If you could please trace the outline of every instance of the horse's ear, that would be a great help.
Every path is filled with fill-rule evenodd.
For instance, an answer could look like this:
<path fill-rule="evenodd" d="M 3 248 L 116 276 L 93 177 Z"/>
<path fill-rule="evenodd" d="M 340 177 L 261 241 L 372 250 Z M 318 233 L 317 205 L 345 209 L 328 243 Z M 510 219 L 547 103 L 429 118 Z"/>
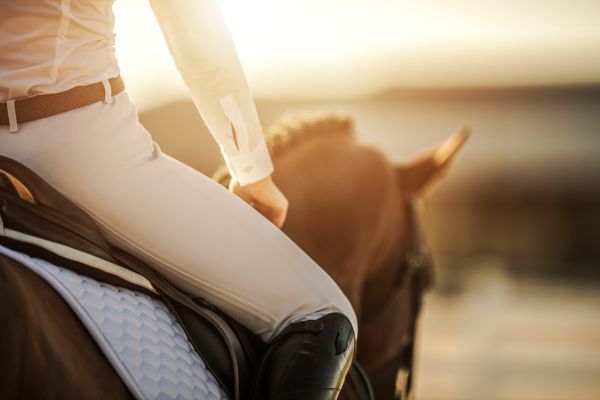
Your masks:
<path fill-rule="evenodd" d="M 452 160 L 459 150 L 470 136 L 470 131 L 468 127 L 463 127 L 434 149 L 416 157 L 412 160 L 395 168 L 402 187 L 402 191 L 407 191 L 407 195 L 412 196 L 418 196 L 423 194 L 435 182 L 443 176 Z"/>

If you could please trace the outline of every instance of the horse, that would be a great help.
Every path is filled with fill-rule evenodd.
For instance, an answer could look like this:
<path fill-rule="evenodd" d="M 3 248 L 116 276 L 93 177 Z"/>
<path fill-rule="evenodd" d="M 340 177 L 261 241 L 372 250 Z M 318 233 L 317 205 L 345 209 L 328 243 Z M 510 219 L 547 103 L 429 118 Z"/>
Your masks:
<path fill-rule="evenodd" d="M 439 146 L 398 165 L 392 164 L 381 150 L 357 142 L 352 117 L 337 113 L 319 113 L 312 115 L 289 116 L 266 131 L 266 140 L 275 166 L 273 180 L 287 197 L 290 205 L 283 231 L 324 269 L 337 283 L 352 303 L 359 321 L 358 349 L 357 357 L 370 379 L 377 399 L 390 399 L 397 396 L 406 397 L 410 391 L 414 336 L 422 294 L 431 281 L 431 261 L 419 227 L 415 204 L 443 176 L 451 162 L 470 134 L 468 128 L 462 128 Z M 227 187 L 231 179 L 226 168 L 222 165 L 212 177 Z M 416 276 L 411 270 L 420 271 Z"/>
<path fill-rule="evenodd" d="M 387 200 L 378 192 L 393 181 L 388 175 L 383 185 L 367 177 L 374 172 L 380 172 L 386 177 L 388 163 L 380 152 L 355 144 L 349 132 L 350 119 L 328 118 L 301 124 L 299 129 L 293 131 L 287 123 L 284 134 L 270 135 L 269 143 L 278 170 L 274 177 L 293 204 L 284 231 L 295 240 L 336 279 L 353 303 L 360 317 L 362 344 L 359 344 L 359 355 L 372 379 L 383 375 L 376 370 L 382 366 L 395 373 L 395 358 L 389 356 L 397 346 L 393 340 L 379 345 L 391 346 L 391 350 L 381 351 L 382 347 L 370 349 L 369 327 L 373 325 L 366 316 L 374 314 L 389 297 L 379 280 L 389 280 L 388 264 L 394 264 L 396 280 L 406 282 L 406 272 L 398 271 L 391 254 L 398 251 L 397 259 L 404 266 L 403 236 L 398 233 L 392 241 L 384 233 L 387 226 L 406 227 L 411 214 L 410 200 L 441 173 L 464 139 L 464 132 L 436 150 L 432 154 L 403 167 L 398 175 L 406 196 L 393 195 Z M 0 387 L 0 398 L 130 398 L 134 397 L 101 352 L 100 348 L 57 292 L 38 276 L 9 258 L 0 256 L 0 344 L 0 373 L 3 383 Z M 311 203 L 311 189 L 328 183 L 323 165 L 315 158 L 313 167 L 300 163 L 309 176 L 300 174 L 293 183 L 294 161 L 310 161 L 311 147 L 313 156 L 317 154 L 332 156 L 328 168 L 336 163 L 361 165 L 366 168 L 342 169 L 332 176 L 348 187 L 334 191 L 337 197 L 325 191 L 330 201 Z M 348 382 L 340 397 L 347 399 L 362 399 L 372 397 L 361 383 L 366 379 L 359 368 L 350 370 Z M 393 204 L 389 200 L 398 201 L 401 210 L 382 218 L 377 212 L 377 207 Z M 347 208 L 346 204 L 371 201 L 374 195 L 381 203 L 365 208 L 368 212 L 366 217 L 361 208 Z M 16 182 L 8 182 L 23 199 L 32 202 L 34 196 Z M 349 187 L 355 177 L 360 178 L 357 183 L 366 185 L 362 193 Z M 349 245 L 357 247 L 351 253 L 363 262 L 352 263 L 347 255 Z M 111 252 L 106 257 L 127 263 L 127 257 Z M 373 296 L 368 290 L 375 286 L 382 296 Z M 359 251 L 368 242 L 369 257 Z M 376 274 L 372 270 L 373 260 L 379 260 Z M 15 245 L 3 236 L 0 244 Z M 407 238 L 415 236 L 399 228 Z M 354 202 L 349 202 L 347 196 L 357 196 Z M 389 239 L 377 245 L 378 238 Z M 381 170 L 369 169 L 378 164 Z M 403 343 L 402 350 L 410 347 Z M 5 229 L 0 222 L 0 231 Z"/>

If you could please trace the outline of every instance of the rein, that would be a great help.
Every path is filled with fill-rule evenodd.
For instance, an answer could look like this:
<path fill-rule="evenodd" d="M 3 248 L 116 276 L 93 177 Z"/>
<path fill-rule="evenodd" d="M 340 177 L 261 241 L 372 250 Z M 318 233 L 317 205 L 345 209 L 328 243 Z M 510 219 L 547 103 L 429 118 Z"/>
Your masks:
<path fill-rule="evenodd" d="M 400 366 L 398 372 L 398 386 L 400 390 L 400 396 L 402 400 L 410 398 L 412 387 L 414 348 L 417 324 L 422 302 L 422 298 L 425 291 L 430 288 L 433 282 L 433 264 L 430 252 L 425 243 L 415 203 L 412 199 L 405 199 L 405 214 L 408 227 L 407 245 L 400 263 L 396 268 L 400 271 L 396 280 L 395 286 L 389 295 L 387 302 L 374 313 L 370 315 L 369 321 L 371 326 L 377 326 L 379 321 L 387 321 L 391 318 L 399 318 L 402 328 L 402 346 L 400 352 L 395 356 L 379 365 L 376 369 L 381 369 L 392 366 Z"/>

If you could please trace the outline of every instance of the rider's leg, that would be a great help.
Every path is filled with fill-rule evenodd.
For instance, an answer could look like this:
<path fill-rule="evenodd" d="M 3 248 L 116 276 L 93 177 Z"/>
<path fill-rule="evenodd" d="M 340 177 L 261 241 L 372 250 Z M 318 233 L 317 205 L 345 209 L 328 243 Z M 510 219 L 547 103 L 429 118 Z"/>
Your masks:
<path fill-rule="evenodd" d="M 300 334 L 287 335 L 283 340 L 278 334 L 290 325 L 300 332 L 306 327 L 300 322 L 320 319 L 324 326 L 322 333 L 311 337 L 321 342 L 330 342 L 331 329 L 325 316 L 336 312 L 344 316 L 352 330 L 356 332 L 356 317 L 348 300 L 329 276 L 283 233 L 250 206 L 207 177 L 161 152 L 137 120 L 135 107 L 130 103 L 126 93 L 115 96 L 113 104 L 98 103 L 43 119 L 22 124 L 18 133 L 9 133 L 7 127 L 0 125 L 0 153 L 23 163 L 92 215 L 112 241 L 161 266 L 163 273 L 183 288 L 212 302 L 267 341 L 277 337 L 280 344 Z M 332 349 L 331 359 L 340 360 Z M 273 365 L 277 365 L 277 355 L 273 355 Z"/>

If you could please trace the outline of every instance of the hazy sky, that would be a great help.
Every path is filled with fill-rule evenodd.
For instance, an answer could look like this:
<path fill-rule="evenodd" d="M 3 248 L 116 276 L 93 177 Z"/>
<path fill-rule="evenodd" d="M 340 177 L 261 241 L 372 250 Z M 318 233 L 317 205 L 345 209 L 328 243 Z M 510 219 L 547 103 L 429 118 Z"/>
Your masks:
<path fill-rule="evenodd" d="M 394 87 L 444 87 L 600 83 L 600 1 L 570 0 L 437 1 L 345 0 L 219 0 L 235 41 L 250 84 L 256 97 L 297 98 L 346 98 L 366 95 Z M 131 94 L 141 108 L 185 95 L 185 89 L 171 60 L 147 0 L 120 0 L 115 3 L 117 42 L 117 55 Z"/>

